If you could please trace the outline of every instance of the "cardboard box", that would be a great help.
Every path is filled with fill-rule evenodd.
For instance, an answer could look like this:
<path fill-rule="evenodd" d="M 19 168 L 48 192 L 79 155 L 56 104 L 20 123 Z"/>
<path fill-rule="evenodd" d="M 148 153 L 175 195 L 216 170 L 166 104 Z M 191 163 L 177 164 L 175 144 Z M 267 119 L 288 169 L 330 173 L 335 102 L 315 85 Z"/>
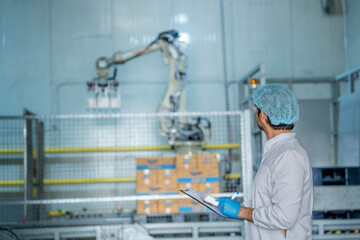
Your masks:
<path fill-rule="evenodd" d="M 137 158 L 136 160 L 137 170 L 151 169 L 153 170 L 157 169 L 158 166 L 162 159 L 161 157 L 150 157 L 146 158 Z"/>
<path fill-rule="evenodd" d="M 158 170 L 157 172 L 157 176 L 158 182 L 159 184 L 172 185 L 176 185 L 177 183 L 177 173 L 176 169 L 166 169 L 164 170 Z"/>
<path fill-rule="evenodd" d="M 151 157 L 147 158 L 136 158 L 137 170 L 151 169 L 149 170 L 162 169 L 174 169 L 176 168 L 176 164 L 175 157 L 164 157 L 166 158 L 158 157 Z"/>
<path fill-rule="evenodd" d="M 164 157 L 163 159 L 162 157 L 158 164 L 157 169 L 176 169 L 176 162 L 175 157 Z"/>
<path fill-rule="evenodd" d="M 214 193 L 219 193 L 220 191 L 220 186 L 219 182 L 213 182 L 215 183 L 210 182 L 212 183 L 199 183 L 198 186 L 199 192 Z"/>
<path fill-rule="evenodd" d="M 183 169 L 179 168 L 181 169 L 177 169 L 178 184 L 183 183 L 197 183 L 201 180 L 200 179 L 204 178 L 204 171 L 201 171 L 203 170 L 197 168 L 191 169 Z"/>
<path fill-rule="evenodd" d="M 178 203 L 176 199 L 171 199 L 167 200 L 158 200 L 158 213 L 161 214 L 169 214 L 178 213 L 179 209 L 178 208 Z"/>
<path fill-rule="evenodd" d="M 178 199 L 178 211 L 179 213 L 194 212 L 210 212 L 211 210 L 207 208 L 203 205 L 192 199 Z"/>
<path fill-rule="evenodd" d="M 177 190 L 180 194 L 180 190 L 187 190 L 200 191 L 199 188 L 199 184 L 197 183 L 181 183 L 177 185 L 178 187 L 177 186 Z"/>
<path fill-rule="evenodd" d="M 210 170 L 202 170 L 202 175 L 199 177 L 198 182 L 201 183 L 212 183 L 219 182 L 219 173 L 218 169 L 212 170 L 212 169 Z"/>
<path fill-rule="evenodd" d="M 177 194 L 177 173 L 176 169 L 166 169 L 164 170 L 157 170 L 158 178 L 158 186 L 159 184 L 162 188 L 161 192 L 167 194 Z"/>
<path fill-rule="evenodd" d="M 145 170 L 137 170 L 136 183 L 137 186 L 149 186 L 156 185 L 158 181 L 157 180 L 157 170 L 143 169 Z"/>
<path fill-rule="evenodd" d="M 148 214 L 146 215 L 153 214 L 157 214 L 158 212 L 158 200 L 140 200 L 142 201 L 137 201 L 137 214 Z"/>
<path fill-rule="evenodd" d="M 157 194 L 162 194 L 169 195 L 178 194 L 178 192 L 177 185 L 159 185 L 159 190 Z"/>
<path fill-rule="evenodd" d="M 198 167 L 197 159 L 197 155 L 177 155 L 176 160 L 176 168 L 179 169 L 194 169 Z"/>
<path fill-rule="evenodd" d="M 207 154 L 205 155 L 197 155 L 198 163 L 198 167 L 201 169 L 214 169 L 214 168 L 218 169 L 218 164 L 217 155 L 215 154 Z"/>
<path fill-rule="evenodd" d="M 143 185 L 137 185 L 136 192 L 137 195 L 152 195 L 163 194 L 164 191 L 162 186 L 156 184 L 154 185 L 145 186 Z"/>
<path fill-rule="evenodd" d="M 137 195 L 169 195 L 178 194 L 177 187 L 177 185 L 163 185 L 155 184 L 157 185 L 149 186 L 137 186 L 137 187 L 136 191 Z"/>

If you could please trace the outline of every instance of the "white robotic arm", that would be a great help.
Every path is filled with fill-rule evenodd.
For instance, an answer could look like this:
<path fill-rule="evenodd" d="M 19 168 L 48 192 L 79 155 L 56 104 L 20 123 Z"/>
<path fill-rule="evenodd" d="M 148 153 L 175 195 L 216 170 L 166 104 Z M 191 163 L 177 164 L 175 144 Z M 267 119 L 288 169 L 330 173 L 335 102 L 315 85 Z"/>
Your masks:
<path fill-rule="evenodd" d="M 169 65 L 170 69 L 169 78 L 167 89 L 158 108 L 158 112 L 182 111 L 186 111 L 186 97 L 185 88 L 183 82 L 185 75 L 185 64 L 186 58 L 183 50 L 187 46 L 183 43 L 175 41 L 179 35 L 175 30 L 165 32 L 160 33 L 158 37 L 146 47 L 126 52 L 118 51 L 111 58 L 105 57 L 100 57 L 96 62 L 96 66 L 98 77 L 98 79 L 109 79 L 109 71 L 112 65 L 116 65 L 123 64 L 132 59 L 160 50 L 162 54 L 164 62 Z M 181 103 L 175 104 L 179 107 L 175 109 L 171 109 L 170 98 L 172 94 Z"/>
<path fill-rule="evenodd" d="M 179 35 L 177 31 L 171 30 L 159 34 L 157 38 L 146 47 L 126 52 L 117 51 L 112 57 L 101 57 L 97 59 L 96 66 L 98 77 L 96 80 L 100 82 L 106 82 L 109 80 L 114 80 L 115 76 L 109 78 L 109 70 L 114 65 L 123 64 L 132 59 L 157 51 L 161 51 L 164 62 L 170 67 L 168 85 L 157 111 L 160 112 L 181 112 L 186 111 L 186 92 L 184 80 L 185 77 L 186 57 L 183 51 L 186 47 L 184 43 L 177 41 Z M 207 119 L 207 126 L 203 127 L 201 124 L 202 119 L 197 119 L 196 121 L 183 118 L 171 117 L 173 118 L 163 117 L 160 120 L 160 134 L 167 137 L 168 142 L 173 146 L 175 142 L 188 141 L 198 141 L 203 142 L 205 138 L 210 135 L 210 124 Z"/>
<path fill-rule="evenodd" d="M 99 78 L 107 78 L 109 73 L 109 70 L 112 65 L 123 64 L 130 60 L 139 56 L 147 54 L 155 51 L 160 50 L 160 44 L 156 43 L 157 44 L 154 43 L 150 45 L 150 46 L 133 51 L 126 52 L 124 53 L 121 51 L 116 52 L 111 58 L 105 57 L 100 57 L 96 62 L 97 73 Z"/>

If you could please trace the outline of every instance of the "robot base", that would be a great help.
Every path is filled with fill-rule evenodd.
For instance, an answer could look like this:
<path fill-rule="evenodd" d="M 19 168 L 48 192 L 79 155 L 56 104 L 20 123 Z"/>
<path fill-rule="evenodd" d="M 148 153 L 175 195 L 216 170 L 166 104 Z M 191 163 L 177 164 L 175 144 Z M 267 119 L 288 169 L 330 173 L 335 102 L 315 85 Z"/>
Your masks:
<path fill-rule="evenodd" d="M 175 141 L 173 145 L 174 148 L 177 154 L 201 154 L 202 152 L 202 142 L 200 141 Z"/>

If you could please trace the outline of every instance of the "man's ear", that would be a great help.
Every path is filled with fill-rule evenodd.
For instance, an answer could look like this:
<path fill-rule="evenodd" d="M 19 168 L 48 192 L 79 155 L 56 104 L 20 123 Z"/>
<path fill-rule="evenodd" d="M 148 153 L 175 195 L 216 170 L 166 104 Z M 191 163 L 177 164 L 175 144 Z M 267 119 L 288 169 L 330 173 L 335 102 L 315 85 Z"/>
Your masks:
<path fill-rule="evenodd" d="M 261 111 L 259 116 L 260 120 L 266 120 L 267 119 L 267 115 L 262 111 Z"/>

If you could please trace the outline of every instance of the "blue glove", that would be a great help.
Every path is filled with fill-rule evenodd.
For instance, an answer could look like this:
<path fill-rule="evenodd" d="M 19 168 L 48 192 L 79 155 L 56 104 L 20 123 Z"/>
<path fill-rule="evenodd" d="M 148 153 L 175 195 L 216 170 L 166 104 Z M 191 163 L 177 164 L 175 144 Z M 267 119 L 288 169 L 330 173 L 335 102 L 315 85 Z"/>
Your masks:
<path fill-rule="evenodd" d="M 238 215 L 238 213 L 240 209 L 242 206 L 236 201 L 229 198 L 222 197 L 218 199 L 219 204 L 219 208 L 221 212 L 225 215 L 229 217 L 235 218 L 239 218 Z"/>

